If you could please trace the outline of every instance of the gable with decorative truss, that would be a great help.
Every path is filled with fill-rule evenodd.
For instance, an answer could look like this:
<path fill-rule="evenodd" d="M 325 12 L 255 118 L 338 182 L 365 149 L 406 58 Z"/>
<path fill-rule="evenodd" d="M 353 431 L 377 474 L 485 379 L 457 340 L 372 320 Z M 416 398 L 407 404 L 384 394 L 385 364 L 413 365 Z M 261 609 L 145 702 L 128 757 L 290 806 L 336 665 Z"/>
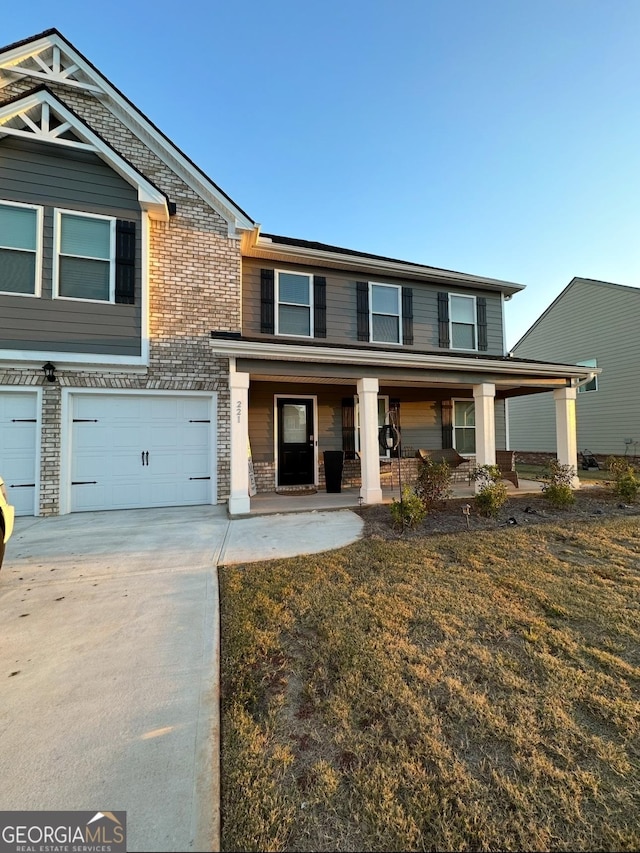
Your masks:
<path fill-rule="evenodd" d="M 95 153 L 131 185 L 137 188 L 139 202 L 152 218 L 167 221 L 169 214 L 168 203 L 164 194 L 154 186 L 100 137 L 91 130 L 80 118 L 44 86 L 0 107 L 0 139 L 7 135 L 32 141 L 42 142 Z"/>
<path fill-rule="evenodd" d="M 31 38 L 10 46 L 0 53 L 0 90 L 17 81 L 29 81 L 38 86 L 58 86 L 93 95 L 124 125 L 148 146 L 150 150 L 221 216 L 228 224 L 229 236 L 239 236 L 241 232 L 252 231 L 255 227 L 254 221 L 225 194 L 221 189 L 158 130 L 146 117 L 54 28 Z M 55 118 L 39 116 L 34 120 L 33 113 L 24 113 L 15 125 L 12 117 L 3 119 L 2 130 L 26 130 L 32 120 L 43 140 L 60 144 L 67 142 L 86 142 L 84 132 L 80 132 L 72 121 L 70 128 L 60 129 Z"/>

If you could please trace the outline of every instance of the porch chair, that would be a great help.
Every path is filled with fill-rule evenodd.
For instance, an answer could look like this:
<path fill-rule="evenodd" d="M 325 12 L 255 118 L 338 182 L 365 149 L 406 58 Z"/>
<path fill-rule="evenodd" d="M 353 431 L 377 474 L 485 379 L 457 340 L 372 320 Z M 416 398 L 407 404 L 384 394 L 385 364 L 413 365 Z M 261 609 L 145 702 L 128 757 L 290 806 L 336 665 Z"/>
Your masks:
<path fill-rule="evenodd" d="M 496 465 L 500 471 L 501 478 L 508 480 L 513 483 L 516 488 L 519 488 L 519 481 L 515 466 L 515 452 L 506 450 L 496 450 Z"/>

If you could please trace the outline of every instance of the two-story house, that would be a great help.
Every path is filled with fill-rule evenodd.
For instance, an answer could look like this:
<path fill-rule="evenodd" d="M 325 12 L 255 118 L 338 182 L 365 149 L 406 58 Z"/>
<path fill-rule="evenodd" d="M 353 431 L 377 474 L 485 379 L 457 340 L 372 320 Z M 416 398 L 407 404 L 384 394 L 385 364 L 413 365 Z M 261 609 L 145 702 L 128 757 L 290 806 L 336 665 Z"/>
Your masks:
<path fill-rule="evenodd" d="M 0 469 L 20 513 L 52 515 L 74 511 L 223 503 L 236 515 L 250 510 L 248 451 L 250 447 L 259 490 L 319 483 L 323 450 L 342 450 L 359 465 L 364 503 L 381 501 L 379 429 L 392 409 L 400 414 L 404 447 L 454 447 L 484 464 L 506 443 L 504 400 L 543 389 L 555 392 L 558 457 L 575 464 L 574 386 L 588 374 L 583 367 L 515 359 L 504 354 L 504 302 L 522 288 L 518 285 L 266 233 L 55 29 L 0 49 Z"/>
<path fill-rule="evenodd" d="M 595 454 L 637 457 L 640 453 L 640 381 L 638 377 L 636 332 L 640 314 L 640 289 L 576 276 L 532 324 L 512 349 L 516 358 L 551 359 L 601 369 L 603 374 L 579 386 L 576 408 L 578 448 Z M 522 452 L 554 452 L 556 442 L 553 403 L 548 394 L 512 400 L 509 406 L 509 419 L 511 447 Z"/>

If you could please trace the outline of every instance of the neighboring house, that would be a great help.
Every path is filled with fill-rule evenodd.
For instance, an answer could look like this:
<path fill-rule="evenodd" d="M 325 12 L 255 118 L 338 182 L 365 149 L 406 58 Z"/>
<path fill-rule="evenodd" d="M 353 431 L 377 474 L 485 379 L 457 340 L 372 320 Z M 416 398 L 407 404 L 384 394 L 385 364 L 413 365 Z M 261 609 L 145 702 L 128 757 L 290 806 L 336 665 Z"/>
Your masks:
<path fill-rule="evenodd" d="M 546 359 L 597 368 L 603 372 L 578 388 L 576 411 L 578 449 L 602 455 L 635 455 L 640 453 L 640 377 L 638 373 L 638 325 L 640 321 L 640 289 L 599 281 L 575 277 L 514 346 L 513 355 L 518 358 Z M 510 446 L 517 451 L 555 451 L 556 441 L 553 401 L 547 393 L 510 401 L 508 412 Z"/>
<path fill-rule="evenodd" d="M 589 374 L 585 368 L 510 358 L 504 354 L 504 301 L 522 289 L 519 285 L 260 232 L 259 226 L 184 154 L 55 29 L 0 50 L 0 468 L 19 513 L 53 515 L 66 512 L 228 502 L 232 515 L 250 510 L 248 451 L 252 455 L 258 490 L 321 483 L 323 450 L 343 450 L 357 471 L 364 503 L 381 501 L 379 429 L 393 409 L 400 417 L 404 450 L 453 446 L 481 464 L 494 461 L 496 447 L 506 447 L 505 399 L 535 390 L 555 391 L 559 458 L 575 462 L 574 385 Z"/>

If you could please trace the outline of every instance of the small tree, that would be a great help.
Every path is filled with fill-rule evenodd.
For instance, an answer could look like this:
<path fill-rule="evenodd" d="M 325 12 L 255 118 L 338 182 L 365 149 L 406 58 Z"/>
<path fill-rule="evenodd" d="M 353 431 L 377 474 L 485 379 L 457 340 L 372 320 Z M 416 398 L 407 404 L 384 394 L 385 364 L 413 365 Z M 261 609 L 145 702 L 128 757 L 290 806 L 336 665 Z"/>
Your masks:
<path fill-rule="evenodd" d="M 451 470 L 446 461 L 438 462 L 428 459 L 421 465 L 416 479 L 415 492 L 422 503 L 427 513 L 433 510 L 451 496 Z"/>
<path fill-rule="evenodd" d="M 612 456 L 607 459 L 607 467 L 614 477 L 613 489 L 615 494 L 627 502 L 634 502 L 637 498 L 640 487 L 640 482 L 632 465 L 622 458 Z"/>
<path fill-rule="evenodd" d="M 390 510 L 394 526 L 404 528 L 412 528 L 424 520 L 427 511 L 421 499 L 410 486 L 405 485 L 402 490 L 402 495 L 399 501 L 393 499 Z"/>
<path fill-rule="evenodd" d="M 475 496 L 475 504 L 482 515 L 489 517 L 496 517 L 500 509 L 508 499 L 508 491 L 506 485 L 500 481 L 501 474 L 499 468 L 495 465 L 482 465 L 474 468 L 470 473 L 470 478 L 479 484 L 479 489 Z"/>
<path fill-rule="evenodd" d="M 541 475 L 543 482 L 542 490 L 545 497 L 553 507 L 560 509 L 567 508 L 575 502 L 573 483 L 577 473 L 575 467 L 570 465 L 561 463 L 556 459 L 551 459 L 544 468 Z"/>

